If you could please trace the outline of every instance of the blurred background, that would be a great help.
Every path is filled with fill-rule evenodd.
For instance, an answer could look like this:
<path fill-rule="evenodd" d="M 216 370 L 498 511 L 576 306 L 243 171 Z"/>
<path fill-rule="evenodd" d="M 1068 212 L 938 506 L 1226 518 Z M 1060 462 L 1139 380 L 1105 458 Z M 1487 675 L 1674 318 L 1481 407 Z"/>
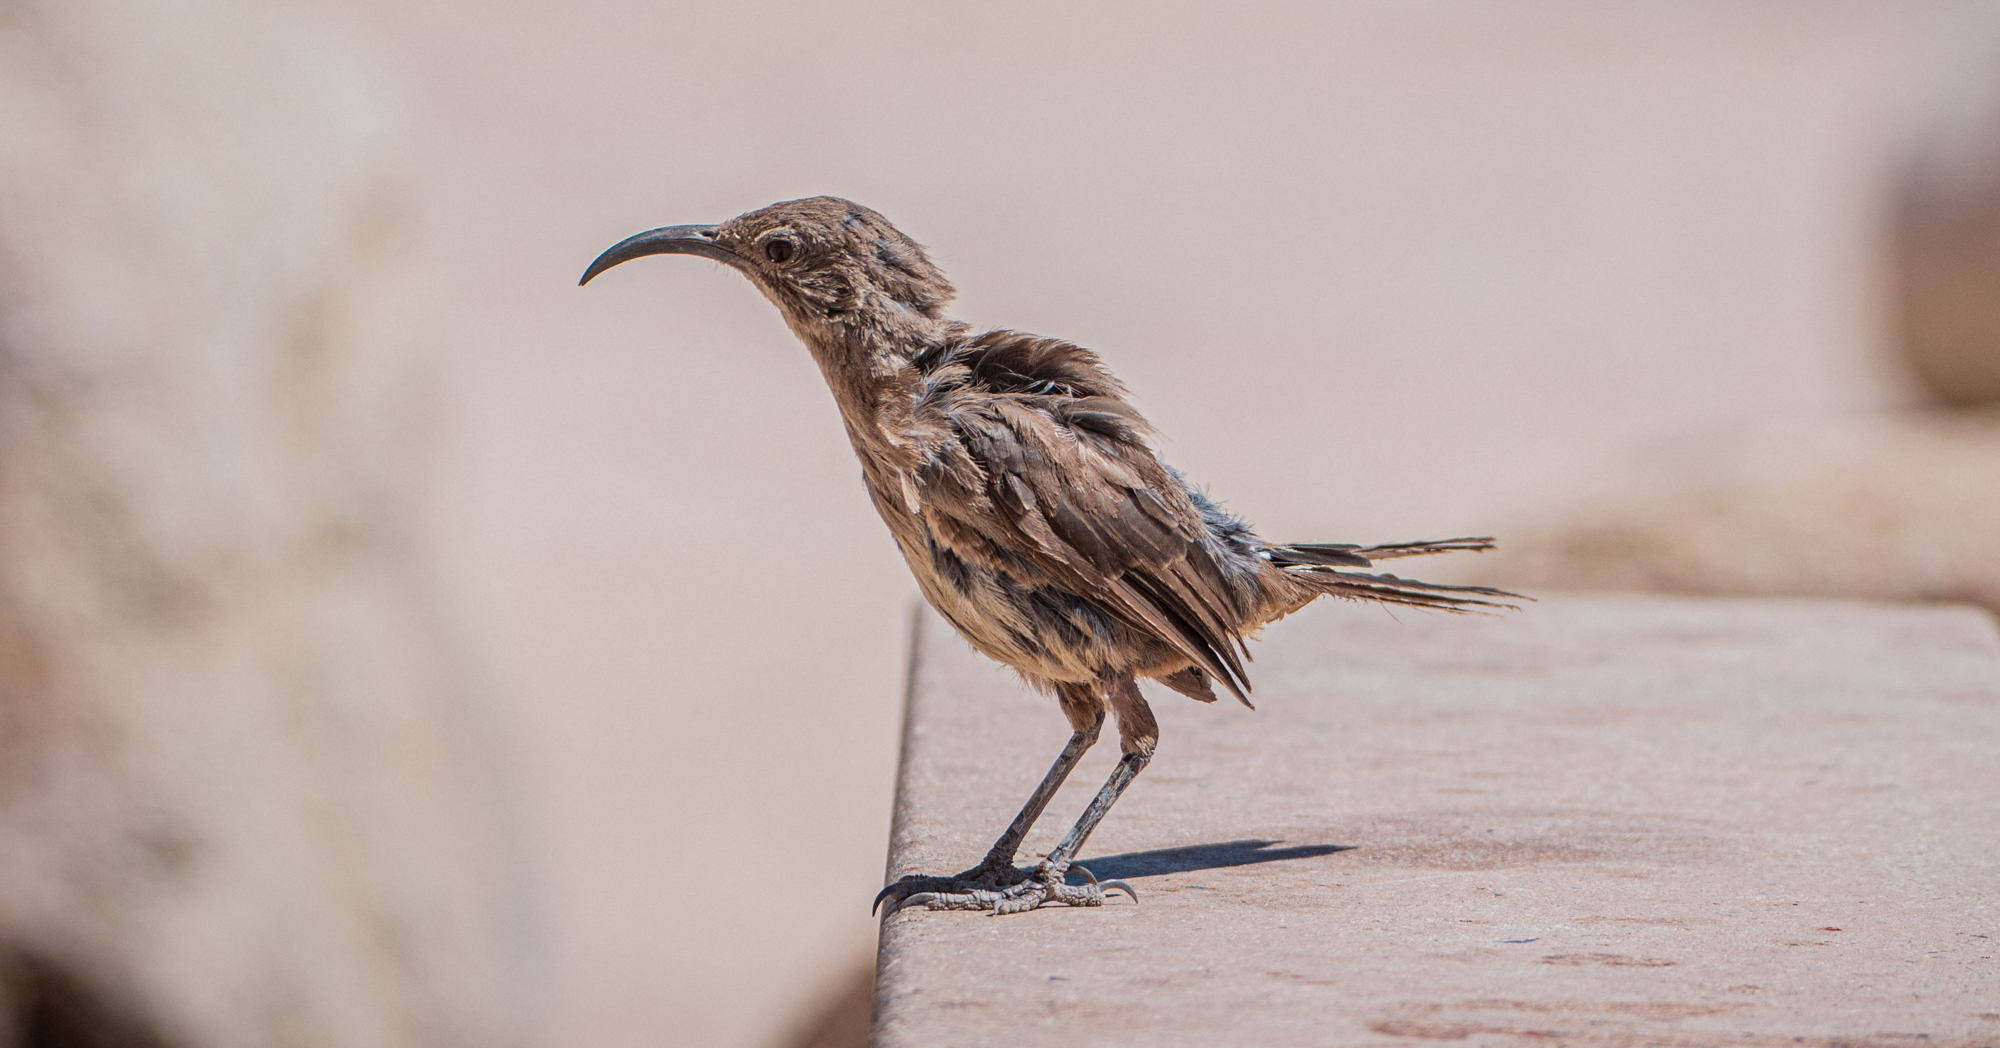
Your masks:
<path fill-rule="evenodd" d="M 867 203 L 925 244 L 961 289 L 959 318 L 1067 337 L 1102 352 L 1166 436 L 1163 453 L 1275 539 L 1371 542 L 1495 532 L 1506 549 L 1433 572 L 1522 586 L 2000 601 L 2000 4 L 1972 0 L 1010 5 L 250 0 L 15 0 L 0 11 L 0 1045 L 846 1045 L 864 1030 L 913 585 L 866 499 L 829 395 L 774 311 L 738 275 L 696 259 L 651 259 L 574 286 L 592 256 L 626 234 L 826 192 Z"/>

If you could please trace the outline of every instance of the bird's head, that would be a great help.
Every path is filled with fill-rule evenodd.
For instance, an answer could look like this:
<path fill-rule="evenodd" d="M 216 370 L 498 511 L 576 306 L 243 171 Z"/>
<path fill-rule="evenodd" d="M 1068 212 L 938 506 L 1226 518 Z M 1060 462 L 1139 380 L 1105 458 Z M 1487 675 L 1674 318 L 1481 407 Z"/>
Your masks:
<path fill-rule="evenodd" d="M 648 255 L 681 253 L 711 258 L 741 271 L 784 313 L 791 326 L 802 335 L 842 324 L 891 329 L 938 321 L 955 290 L 919 245 L 870 208 L 839 198 L 824 196 L 777 203 L 715 225 L 678 225 L 649 230 L 614 245 L 589 265 L 581 284 L 621 262 Z"/>

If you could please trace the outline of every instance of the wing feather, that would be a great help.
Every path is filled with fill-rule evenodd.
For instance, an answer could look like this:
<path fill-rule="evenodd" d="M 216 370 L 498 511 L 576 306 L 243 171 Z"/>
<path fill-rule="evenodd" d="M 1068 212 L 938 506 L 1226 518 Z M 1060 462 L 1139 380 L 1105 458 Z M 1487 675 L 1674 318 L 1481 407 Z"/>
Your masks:
<path fill-rule="evenodd" d="M 1019 569 L 1039 576 L 1018 581 L 1056 586 L 1096 604 L 1127 627 L 1155 638 L 1248 703 L 1240 626 L 1245 616 L 1244 604 L 1204 546 L 1208 530 L 1182 482 L 1162 465 L 1147 440 L 1150 429 L 1135 408 L 1114 396 L 1120 389 L 1085 350 L 1037 339 L 1027 350 L 986 344 L 975 368 L 937 368 L 938 381 L 918 399 L 935 420 L 930 437 L 957 447 L 928 451 L 916 482 L 934 533 L 955 543 L 973 536 L 1018 554 Z M 970 380 L 977 368 L 1004 377 L 1005 392 Z M 1043 393 L 1049 388 L 1089 393 L 1083 396 Z M 963 457 L 970 464 L 945 469 Z"/>

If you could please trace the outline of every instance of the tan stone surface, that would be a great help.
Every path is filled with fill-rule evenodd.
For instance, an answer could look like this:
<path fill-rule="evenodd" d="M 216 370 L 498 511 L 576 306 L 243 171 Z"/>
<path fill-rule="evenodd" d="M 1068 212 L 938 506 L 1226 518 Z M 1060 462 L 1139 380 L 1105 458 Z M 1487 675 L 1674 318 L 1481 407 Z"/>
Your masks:
<path fill-rule="evenodd" d="M 2000 924 L 1993 871 L 2000 860 L 2000 636 L 1978 611 L 1829 602 L 1562 596 L 1502 620 L 1396 615 L 1361 606 L 1316 607 L 1273 629 L 1253 664 L 1258 712 L 1161 696 L 1160 754 L 1084 849 L 1086 866 L 1134 882 L 1144 902 L 1007 917 L 905 910 L 883 925 L 877 1045 L 1558 1044 L 1981 1046 L 2000 1040 Z M 1061 717 L 926 616 L 920 630 L 889 874 L 962 868 L 979 857 L 1066 736 Z M 1114 747 L 1100 747 L 1059 795 L 1025 851 L 1049 848 L 1107 770 Z"/>

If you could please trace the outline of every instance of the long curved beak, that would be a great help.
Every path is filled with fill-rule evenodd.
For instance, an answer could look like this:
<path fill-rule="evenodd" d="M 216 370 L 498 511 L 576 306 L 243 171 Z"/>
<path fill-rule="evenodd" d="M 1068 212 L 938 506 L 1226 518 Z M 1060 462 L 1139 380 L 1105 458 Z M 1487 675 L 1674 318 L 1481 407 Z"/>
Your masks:
<path fill-rule="evenodd" d="M 648 255 L 680 253 L 703 256 L 734 266 L 740 266 L 741 258 L 714 241 L 718 226 L 697 224 L 662 227 L 637 234 L 622 241 L 602 253 L 588 267 L 579 282 L 580 287 L 604 271 L 626 261 Z"/>

